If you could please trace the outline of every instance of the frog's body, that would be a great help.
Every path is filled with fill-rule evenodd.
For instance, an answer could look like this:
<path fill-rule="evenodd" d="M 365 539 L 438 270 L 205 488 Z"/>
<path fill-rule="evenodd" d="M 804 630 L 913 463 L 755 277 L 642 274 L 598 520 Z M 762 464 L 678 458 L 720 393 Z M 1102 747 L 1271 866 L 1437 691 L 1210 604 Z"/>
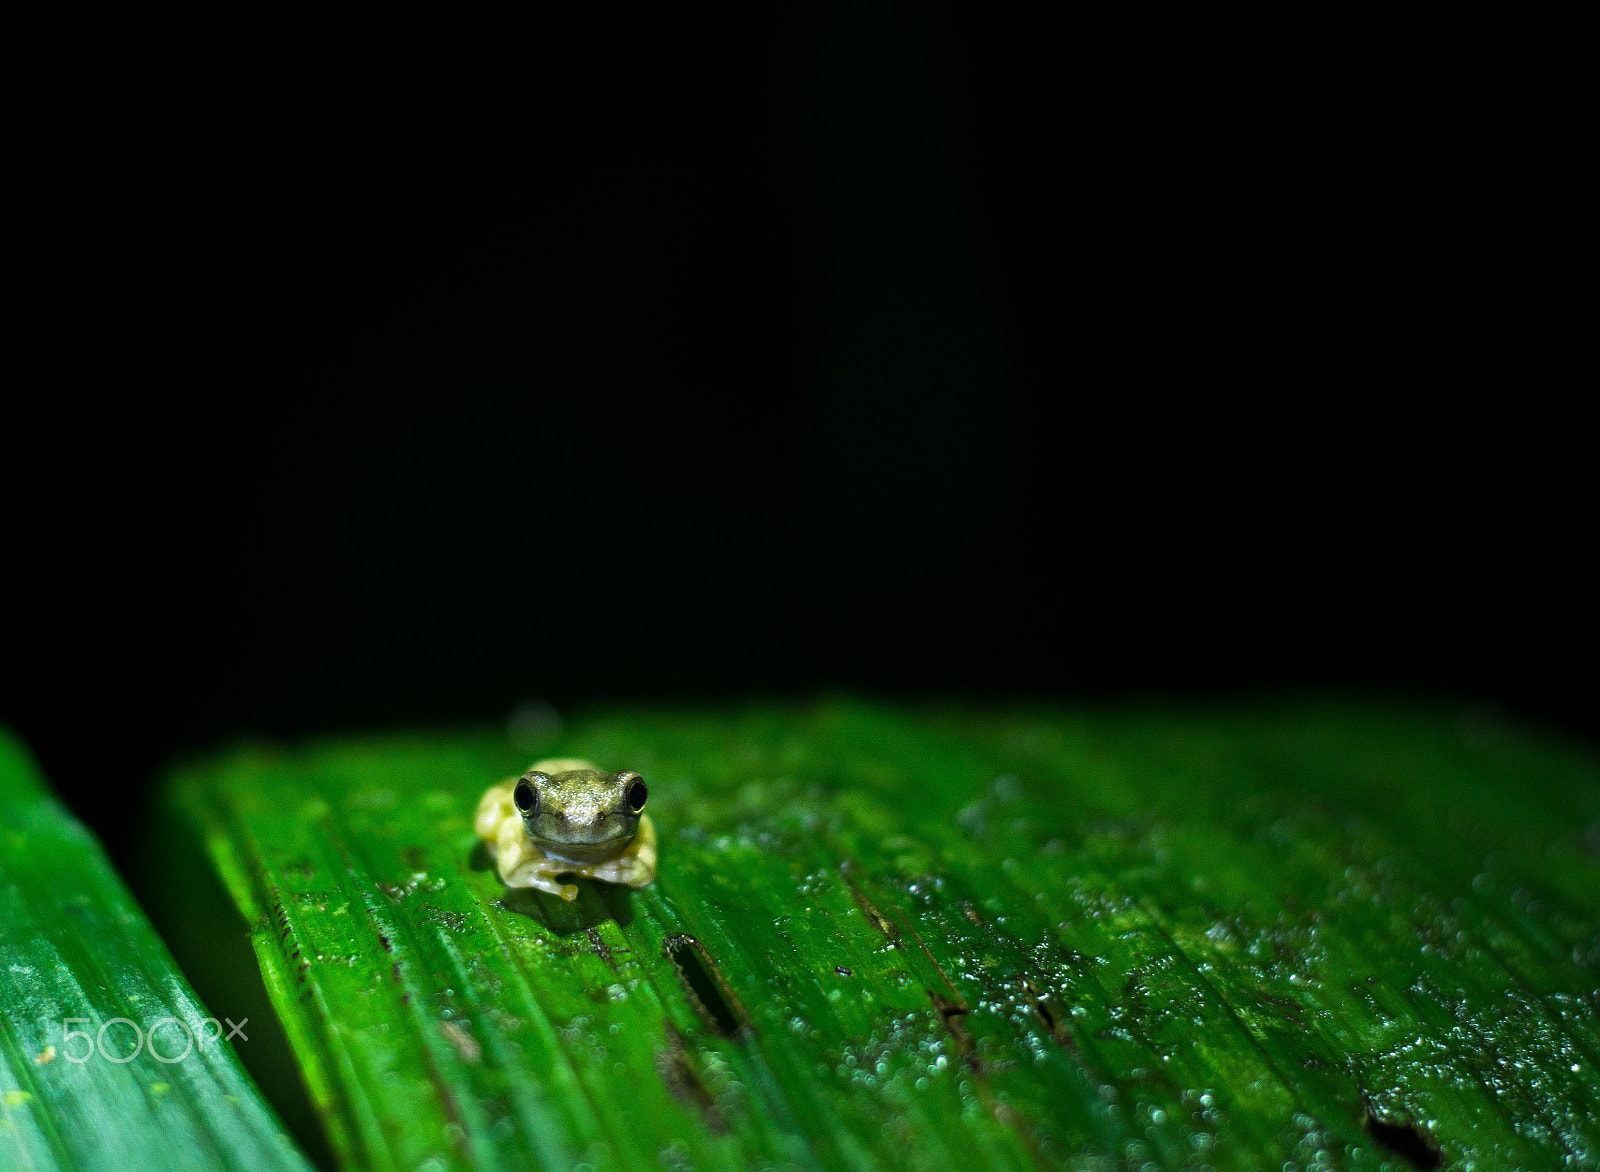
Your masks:
<path fill-rule="evenodd" d="M 500 878 L 507 886 L 534 888 L 570 901 L 578 896 L 576 885 L 558 883 L 555 878 L 564 873 L 642 888 L 655 880 L 658 841 L 650 817 L 641 813 L 647 794 L 642 778 L 630 771 L 604 772 L 590 762 L 569 758 L 553 758 L 536 762 L 522 776 L 509 778 L 487 789 L 478 805 L 473 826 L 494 857 Z"/>

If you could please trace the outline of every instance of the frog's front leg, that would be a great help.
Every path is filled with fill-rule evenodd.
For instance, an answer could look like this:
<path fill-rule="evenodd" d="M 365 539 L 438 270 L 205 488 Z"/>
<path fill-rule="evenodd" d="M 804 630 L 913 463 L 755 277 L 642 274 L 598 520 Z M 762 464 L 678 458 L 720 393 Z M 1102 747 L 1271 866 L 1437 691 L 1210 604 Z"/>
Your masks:
<path fill-rule="evenodd" d="M 570 901 L 577 899 L 578 889 L 575 885 L 554 882 L 557 875 L 572 870 L 571 864 L 549 858 L 526 834 L 521 818 L 513 814 L 501 821 L 495 832 L 493 843 L 499 876 L 507 887 L 534 888 Z"/>
<path fill-rule="evenodd" d="M 561 898 L 569 902 L 577 898 L 579 891 L 577 885 L 557 883 L 556 876 L 570 869 L 570 864 L 558 863 L 545 857 L 529 859 L 508 870 L 502 870 L 501 877 L 506 886 L 514 888 L 533 888 Z"/>
<path fill-rule="evenodd" d="M 655 880 L 657 859 L 657 838 L 650 815 L 641 815 L 637 831 L 631 843 L 615 858 L 594 864 L 585 872 L 591 877 L 612 883 L 636 887 L 647 886 Z"/>

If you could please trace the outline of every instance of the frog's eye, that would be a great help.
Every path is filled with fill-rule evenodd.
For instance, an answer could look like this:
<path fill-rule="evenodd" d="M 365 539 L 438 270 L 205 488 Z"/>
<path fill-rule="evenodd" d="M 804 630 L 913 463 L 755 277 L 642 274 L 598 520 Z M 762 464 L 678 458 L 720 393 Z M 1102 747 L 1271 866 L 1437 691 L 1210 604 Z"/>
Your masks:
<path fill-rule="evenodd" d="M 639 813 L 644 807 L 648 798 L 648 790 L 643 780 L 635 777 L 629 786 L 626 792 L 628 806 L 633 813 Z"/>
<path fill-rule="evenodd" d="M 539 793 L 537 789 L 526 777 L 519 780 L 514 790 L 513 799 L 518 810 L 525 817 L 533 816 L 537 813 L 539 802 Z"/>

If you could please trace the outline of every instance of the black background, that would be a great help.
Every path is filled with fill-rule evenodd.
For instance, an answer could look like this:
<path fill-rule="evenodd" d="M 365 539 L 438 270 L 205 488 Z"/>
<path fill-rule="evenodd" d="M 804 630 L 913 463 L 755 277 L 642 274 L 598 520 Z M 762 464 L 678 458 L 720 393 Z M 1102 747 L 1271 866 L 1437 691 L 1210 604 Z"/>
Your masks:
<path fill-rule="evenodd" d="M 163 761 L 243 735 L 502 716 L 515 700 L 806 695 L 828 688 L 989 700 L 1341 688 L 1479 701 L 1595 737 L 1594 515 L 1595 255 L 1590 79 L 1560 51 L 1572 29 L 1450 26 L 1392 14 L 1374 26 L 1068 17 L 1015 6 L 864 3 L 728 14 L 597 12 L 505 20 L 395 8 L 66 18 L 21 40 L 33 65 L 13 143 L 16 377 L 6 414 L 4 709 L 71 804 L 111 841 Z"/>

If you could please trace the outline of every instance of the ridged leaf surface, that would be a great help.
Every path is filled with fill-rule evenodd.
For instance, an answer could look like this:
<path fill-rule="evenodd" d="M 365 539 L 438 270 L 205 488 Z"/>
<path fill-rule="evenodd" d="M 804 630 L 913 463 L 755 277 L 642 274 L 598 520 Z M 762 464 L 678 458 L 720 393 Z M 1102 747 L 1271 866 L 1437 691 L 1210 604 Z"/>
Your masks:
<path fill-rule="evenodd" d="M 1106 1167 L 1235 1168 L 1592 1167 L 1600 1156 L 1600 776 L 1591 757 L 1474 719 L 1336 705 L 1206 710 L 909 711 L 841 701 L 808 707 L 710 711 L 626 710 L 587 716 L 540 750 L 643 771 L 662 844 L 658 883 L 638 891 L 583 882 L 577 903 L 502 888 L 470 830 L 482 789 L 529 762 L 497 733 L 462 731 L 325 741 L 294 750 L 246 749 L 184 770 L 173 787 L 250 926 L 264 976 L 336 1152 L 358 1168 L 955 1168 Z"/>
<path fill-rule="evenodd" d="M 223 1025 L 203 1008 L 92 836 L 47 792 L 26 751 L 0 728 L 0 1169 L 127 1172 L 144 1169 L 307 1172 L 307 1166 L 241 1068 Z"/>

